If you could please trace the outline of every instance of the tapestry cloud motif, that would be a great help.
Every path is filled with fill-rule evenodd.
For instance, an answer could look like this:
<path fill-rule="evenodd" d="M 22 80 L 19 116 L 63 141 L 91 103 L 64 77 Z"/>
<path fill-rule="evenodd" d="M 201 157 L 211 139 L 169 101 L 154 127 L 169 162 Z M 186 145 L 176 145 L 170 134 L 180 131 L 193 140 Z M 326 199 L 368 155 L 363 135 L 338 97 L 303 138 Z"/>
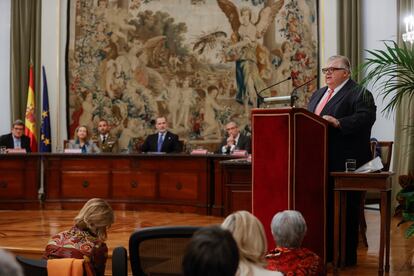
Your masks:
<path fill-rule="evenodd" d="M 249 133 L 250 111 L 257 103 L 257 92 L 271 84 L 291 76 L 292 80 L 263 92 L 264 96 L 287 95 L 296 87 L 317 75 L 318 46 L 317 41 L 317 0 L 268 0 L 70 0 L 70 16 L 68 40 L 68 120 L 70 137 L 78 125 L 85 125 L 95 132 L 99 118 L 105 118 L 112 127 L 111 132 L 119 138 L 120 149 L 131 149 L 149 134 L 154 133 L 154 120 L 158 114 L 165 115 L 169 121 L 170 129 L 186 142 L 198 145 L 218 143 L 223 135 L 223 125 L 230 120 L 238 122 L 243 130 Z M 299 105 L 306 104 L 311 92 L 316 88 L 316 81 L 304 88 Z"/>

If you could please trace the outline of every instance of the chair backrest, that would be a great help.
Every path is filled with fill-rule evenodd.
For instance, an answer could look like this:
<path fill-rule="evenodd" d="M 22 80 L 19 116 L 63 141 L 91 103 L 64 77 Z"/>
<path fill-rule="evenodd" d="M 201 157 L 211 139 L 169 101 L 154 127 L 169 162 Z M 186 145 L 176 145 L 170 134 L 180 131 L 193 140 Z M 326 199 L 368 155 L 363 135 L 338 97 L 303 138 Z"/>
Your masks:
<path fill-rule="evenodd" d="M 47 276 L 47 260 L 39 259 L 31 259 L 20 256 L 16 256 L 17 261 L 22 267 L 25 275 L 36 276 Z"/>
<path fill-rule="evenodd" d="M 393 142 L 391 141 L 371 141 L 371 151 L 373 155 L 373 159 L 374 158 L 379 155 L 383 164 L 384 168 L 383 167 L 382 171 L 389 171 L 390 167 L 392 154 Z"/>
<path fill-rule="evenodd" d="M 127 276 L 128 272 L 128 265 L 127 261 L 128 261 L 127 251 L 124 247 L 120 246 L 114 248 L 112 254 L 112 276 Z"/>
<path fill-rule="evenodd" d="M 166 226 L 164 227 L 150 227 L 141 229 L 131 234 L 129 241 L 129 246 L 130 262 L 133 275 L 182 275 L 182 262 L 186 247 L 194 232 L 201 228 L 200 227 L 192 226 Z"/>

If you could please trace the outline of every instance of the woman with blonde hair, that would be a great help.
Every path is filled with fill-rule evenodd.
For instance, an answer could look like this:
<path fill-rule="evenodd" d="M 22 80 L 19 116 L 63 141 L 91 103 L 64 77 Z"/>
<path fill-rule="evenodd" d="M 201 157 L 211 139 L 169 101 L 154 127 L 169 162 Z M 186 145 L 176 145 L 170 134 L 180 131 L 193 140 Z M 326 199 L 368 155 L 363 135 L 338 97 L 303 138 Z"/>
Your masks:
<path fill-rule="evenodd" d="M 263 226 L 257 218 L 247 211 L 237 211 L 226 218 L 222 224 L 222 228 L 229 230 L 233 235 L 239 249 L 240 260 L 237 275 L 240 276 L 248 276 L 261 275 L 267 276 L 283 275 L 276 271 L 265 270 L 266 265 L 265 256 L 267 248 L 267 244 Z"/>
<path fill-rule="evenodd" d="M 74 138 L 74 139 L 69 141 L 68 146 L 69 149 L 81 149 L 82 154 L 83 153 L 98 153 L 102 151 L 99 148 L 90 138 L 89 132 L 88 128 L 84 125 L 80 125 L 75 129 Z"/>
<path fill-rule="evenodd" d="M 107 238 L 107 230 L 114 222 L 114 214 L 112 208 L 105 200 L 98 198 L 92 198 L 82 208 L 79 213 L 74 219 L 75 225 L 69 230 L 61 232 L 53 236 L 49 241 L 46 247 L 44 255 L 44 259 L 69 258 L 84 259 L 88 266 L 97 275 L 104 275 L 106 262 L 108 254 L 108 249 L 105 242 Z"/>

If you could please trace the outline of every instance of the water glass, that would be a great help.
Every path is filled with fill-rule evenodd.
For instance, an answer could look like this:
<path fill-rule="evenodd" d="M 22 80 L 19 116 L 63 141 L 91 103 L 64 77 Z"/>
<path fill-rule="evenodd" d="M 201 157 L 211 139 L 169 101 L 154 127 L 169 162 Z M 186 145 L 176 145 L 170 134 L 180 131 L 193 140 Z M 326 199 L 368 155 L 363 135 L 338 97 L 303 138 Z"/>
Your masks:
<path fill-rule="evenodd" d="M 348 172 L 352 172 L 356 170 L 356 159 L 346 159 L 345 166 L 345 171 Z"/>

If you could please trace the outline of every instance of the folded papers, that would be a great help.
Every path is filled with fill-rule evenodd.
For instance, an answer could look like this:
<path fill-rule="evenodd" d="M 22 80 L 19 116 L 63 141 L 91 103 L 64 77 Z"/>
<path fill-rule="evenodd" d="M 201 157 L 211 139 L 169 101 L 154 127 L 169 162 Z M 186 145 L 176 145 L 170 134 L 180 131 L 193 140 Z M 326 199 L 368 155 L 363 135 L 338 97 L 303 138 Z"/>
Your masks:
<path fill-rule="evenodd" d="M 354 171 L 357 173 L 364 173 L 380 171 L 384 166 L 383 165 L 380 157 L 378 155 L 377 157 L 370 161 L 366 163 Z"/>

